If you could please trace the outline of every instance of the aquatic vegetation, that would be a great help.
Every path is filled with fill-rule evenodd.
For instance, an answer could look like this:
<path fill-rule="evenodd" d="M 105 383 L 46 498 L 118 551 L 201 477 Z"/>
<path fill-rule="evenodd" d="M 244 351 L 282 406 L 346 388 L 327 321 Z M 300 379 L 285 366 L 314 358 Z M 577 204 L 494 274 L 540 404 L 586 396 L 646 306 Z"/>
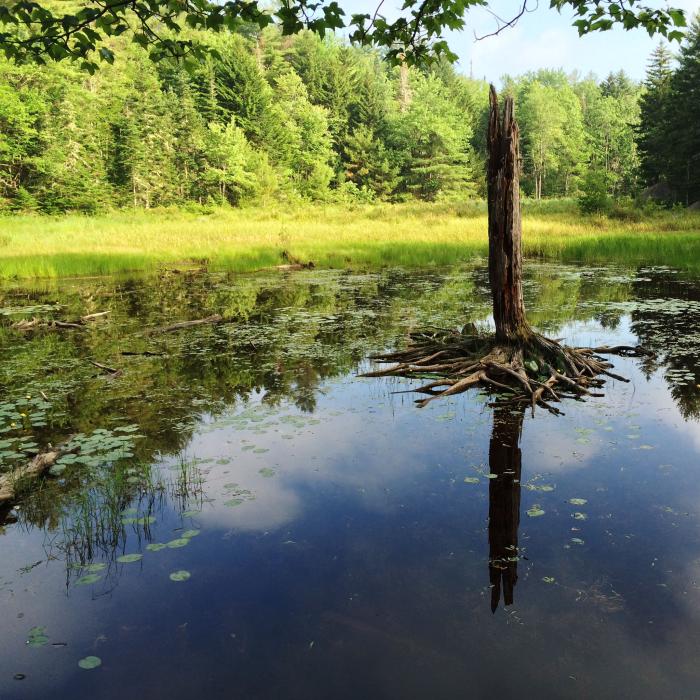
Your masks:
<path fill-rule="evenodd" d="M 143 558 L 143 555 L 139 553 L 132 553 L 130 554 L 122 555 L 116 558 L 117 563 L 131 563 L 139 561 Z"/>
<path fill-rule="evenodd" d="M 95 656 L 88 656 L 78 661 L 78 665 L 81 669 L 88 670 L 92 670 L 102 665 L 102 661 L 99 657 Z"/>
<path fill-rule="evenodd" d="M 172 572 L 169 576 L 170 580 L 176 582 L 180 582 L 190 580 L 191 576 L 190 572 L 185 570 L 177 570 L 179 571 Z"/>
<path fill-rule="evenodd" d="M 29 632 L 26 644 L 30 647 L 35 648 L 44 646 L 49 643 L 49 638 L 46 632 L 46 627 L 36 626 L 30 629 Z"/>
<path fill-rule="evenodd" d="M 150 543 L 146 545 L 146 549 L 149 551 L 155 552 L 160 551 L 167 548 L 169 544 L 163 543 Z"/>

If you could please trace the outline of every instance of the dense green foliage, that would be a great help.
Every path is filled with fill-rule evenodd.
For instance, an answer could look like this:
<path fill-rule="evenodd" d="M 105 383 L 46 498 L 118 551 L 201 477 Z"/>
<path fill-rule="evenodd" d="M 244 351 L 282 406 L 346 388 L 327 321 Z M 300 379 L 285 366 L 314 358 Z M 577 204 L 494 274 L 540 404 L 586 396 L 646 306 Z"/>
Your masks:
<path fill-rule="evenodd" d="M 695 19 L 681 47 L 677 65 L 673 66 L 671 56 L 662 46 L 656 50 L 651 58 L 645 83 L 646 90 L 641 102 L 640 144 L 644 174 L 648 183 L 657 186 L 658 196 L 667 200 L 690 204 L 700 200 L 700 117 L 698 113 L 700 102 L 700 19 Z"/>
<path fill-rule="evenodd" d="M 116 62 L 91 76 L 72 64 L 22 65 L 0 60 L 0 210 L 56 213 L 70 210 L 92 212 L 116 206 L 152 207 L 193 203 L 237 205 L 256 201 L 359 201 L 420 199 L 428 201 L 484 195 L 483 171 L 487 84 L 458 75 L 449 64 L 439 63 L 426 70 L 388 65 L 377 52 L 351 47 L 307 32 L 288 39 L 272 26 L 261 33 L 202 36 L 216 50 L 192 70 L 173 60 L 151 62 L 141 48 L 122 37 Z M 525 193 L 534 196 L 571 196 L 580 191 L 590 171 L 601 172 L 608 196 L 633 195 L 641 184 L 635 136 L 640 88 L 618 73 L 602 83 L 549 70 L 506 80 L 506 89 L 516 94 L 523 141 Z"/>

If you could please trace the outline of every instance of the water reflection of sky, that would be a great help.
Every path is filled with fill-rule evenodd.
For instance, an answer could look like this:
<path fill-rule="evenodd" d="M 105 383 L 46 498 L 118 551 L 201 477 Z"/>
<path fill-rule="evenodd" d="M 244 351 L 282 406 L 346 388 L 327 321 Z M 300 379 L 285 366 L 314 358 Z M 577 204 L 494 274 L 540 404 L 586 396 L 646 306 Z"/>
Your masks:
<path fill-rule="evenodd" d="M 700 425 L 686 420 L 668 389 L 664 366 L 645 375 L 636 361 L 621 359 L 616 367 L 631 383 L 608 382 L 605 398 L 566 405 L 564 418 L 541 412 L 523 424 L 518 573 L 513 606 L 490 611 L 488 529 L 491 410 L 475 395 L 435 402 L 417 411 L 403 383 L 360 379 L 352 373 L 324 379 L 317 387 L 314 412 L 303 412 L 290 399 L 270 408 L 255 394 L 248 405 L 203 414 L 183 453 L 196 460 L 204 481 L 201 514 L 182 519 L 172 500 L 157 514 L 151 541 L 167 542 L 189 527 L 201 530 L 185 547 L 149 553 L 132 528 L 123 551 L 144 551 L 143 561 L 113 566 L 98 584 L 66 587 L 66 567 L 60 558 L 47 561 L 60 534 L 57 522 L 45 529 L 10 523 L 0 538 L 0 603 L 4 633 L 0 639 L 0 698 L 152 696 L 156 697 L 341 698 L 486 697 L 498 692 L 506 697 L 695 697 L 700 678 L 696 663 L 700 633 L 700 488 L 695 474 L 700 443 Z M 564 323 L 556 335 L 578 345 L 633 341 L 635 318 L 622 315 L 613 331 L 594 320 Z M 33 625 L 46 626 L 50 641 L 68 645 L 28 648 L 23 643 Z M 76 660 L 90 653 L 102 657 L 103 666 L 89 673 L 78 669 Z M 190 581 L 173 583 L 168 574 L 183 568 L 192 573 Z M 162 458 L 164 474 L 176 472 L 178 457 Z M 224 505 L 242 490 L 251 492 L 239 505 Z M 538 518 L 526 515 L 536 505 L 546 512 Z M 39 560 L 41 564 L 23 574 L 20 569 Z"/>

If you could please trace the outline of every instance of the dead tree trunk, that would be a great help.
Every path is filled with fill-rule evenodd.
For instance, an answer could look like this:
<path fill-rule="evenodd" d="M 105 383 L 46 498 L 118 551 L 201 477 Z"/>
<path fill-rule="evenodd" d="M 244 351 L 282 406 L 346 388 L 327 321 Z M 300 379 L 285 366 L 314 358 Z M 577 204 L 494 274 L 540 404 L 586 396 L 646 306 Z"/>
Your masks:
<path fill-rule="evenodd" d="M 522 289 L 522 253 L 521 240 L 522 232 L 519 191 L 519 130 L 514 118 L 514 108 L 512 96 L 506 98 L 502 117 L 495 88 L 490 86 L 490 113 L 488 135 L 488 225 L 489 247 L 489 278 L 493 301 L 493 311 L 497 341 L 508 343 L 528 341 L 533 334 L 526 321 Z"/>
<path fill-rule="evenodd" d="M 537 404 L 558 415 L 561 411 L 549 402 L 558 402 L 565 396 L 579 398 L 586 395 L 597 395 L 590 390 L 603 384 L 602 375 L 628 381 L 610 371 L 613 365 L 598 354 L 644 355 L 648 353 L 640 347 L 588 348 L 566 347 L 533 331 L 526 320 L 522 288 L 522 233 L 519 188 L 519 135 L 512 98 L 506 98 L 502 116 L 495 89 L 491 85 L 488 139 L 488 206 L 489 274 L 496 330 L 495 337 L 482 334 L 470 323 L 460 330 L 430 329 L 412 333 L 407 349 L 373 356 L 379 362 L 396 364 L 392 368 L 369 372 L 363 376 L 400 376 L 417 379 L 431 375 L 432 381 L 414 390 L 429 396 L 416 402 L 422 407 L 438 397 L 457 394 L 477 386 L 499 394 L 498 402 L 511 405 L 531 404 L 533 415 Z"/>

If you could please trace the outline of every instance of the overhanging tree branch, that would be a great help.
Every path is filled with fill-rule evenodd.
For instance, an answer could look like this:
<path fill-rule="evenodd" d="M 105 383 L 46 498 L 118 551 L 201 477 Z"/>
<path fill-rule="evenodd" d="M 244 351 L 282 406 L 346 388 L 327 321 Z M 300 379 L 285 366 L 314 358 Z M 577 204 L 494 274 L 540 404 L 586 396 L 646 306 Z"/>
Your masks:
<path fill-rule="evenodd" d="M 245 25 L 261 28 L 275 22 L 287 36 L 307 29 L 322 36 L 328 31 L 347 29 L 350 42 L 384 48 L 388 60 L 397 63 L 403 60 L 409 64 L 427 63 L 443 57 L 453 61 L 457 58 L 444 39 L 444 32 L 464 29 L 469 8 L 488 5 L 488 0 L 405 0 L 398 18 L 390 22 L 380 14 L 381 0 L 373 14 L 353 14 L 349 18 L 336 0 L 286 0 L 274 11 L 266 9 L 256 0 L 230 0 L 220 4 L 206 0 L 89 0 L 75 13 L 56 14 L 35 0 L 21 0 L 12 4 L 0 6 L 0 52 L 16 62 L 78 61 L 83 69 L 93 73 L 98 67 L 97 60 L 112 62 L 115 56 L 107 44 L 109 39 L 134 30 L 133 40 L 145 47 L 154 61 L 170 56 L 200 59 L 212 50 L 193 39 L 180 37 L 182 30 L 234 31 Z M 579 34 L 606 30 L 618 24 L 628 29 L 642 27 L 651 35 L 659 34 L 673 40 L 681 40 L 686 22 L 683 9 L 650 7 L 637 0 L 551 0 L 550 7 L 558 11 L 573 10 Z M 513 25 L 529 9 L 525 0 L 517 16 L 504 22 L 493 34 Z M 151 27 L 152 20 L 163 26 L 164 32 Z"/>

